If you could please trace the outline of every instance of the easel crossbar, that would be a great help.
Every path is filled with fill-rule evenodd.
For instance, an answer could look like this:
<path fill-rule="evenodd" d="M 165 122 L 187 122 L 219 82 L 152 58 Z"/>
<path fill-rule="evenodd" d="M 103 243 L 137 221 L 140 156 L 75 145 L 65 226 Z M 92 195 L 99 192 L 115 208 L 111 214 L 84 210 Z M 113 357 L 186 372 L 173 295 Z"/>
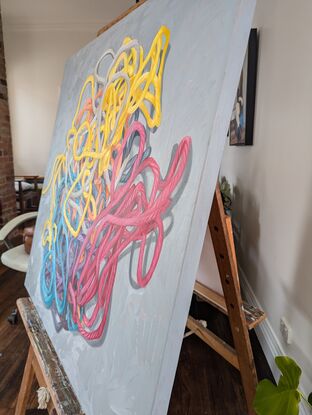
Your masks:
<path fill-rule="evenodd" d="M 234 367 L 239 370 L 239 365 L 236 351 L 229 345 L 208 329 L 204 327 L 196 320 L 193 317 L 189 316 L 187 322 L 187 328 L 191 330 L 195 334 L 226 360 Z"/>
<path fill-rule="evenodd" d="M 223 296 L 197 281 L 196 280 L 194 288 L 194 293 L 203 300 L 215 307 L 224 314 L 228 315 L 227 307 L 224 296 Z M 253 329 L 259 325 L 262 321 L 266 319 L 265 313 L 261 310 L 243 301 L 242 304 L 246 322 L 248 329 L 249 330 Z"/>

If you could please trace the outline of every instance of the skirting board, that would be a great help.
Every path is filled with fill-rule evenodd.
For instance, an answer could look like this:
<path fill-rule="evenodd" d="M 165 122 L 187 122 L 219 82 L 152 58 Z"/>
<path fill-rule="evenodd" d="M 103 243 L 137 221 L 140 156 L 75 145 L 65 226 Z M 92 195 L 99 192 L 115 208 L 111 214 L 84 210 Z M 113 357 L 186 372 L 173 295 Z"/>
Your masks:
<path fill-rule="evenodd" d="M 280 373 L 275 364 L 274 360 L 276 356 L 286 354 L 272 327 L 268 318 L 267 318 L 255 329 L 257 337 L 260 343 L 268 363 L 270 367 L 274 377 L 276 381 L 278 381 Z M 247 279 L 246 275 L 241 267 L 239 265 L 239 271 L 241 287 L 243 296 L 250 304 L 255 306 L 261 309 L 263 309 L 256 296 L 252 288 Z M 300 408 L 300 415 L 310 415 L 311 413 L 304 403 L 301 403 Z M 300 390 L 307 396 L 306 391 L 300 386 Z"/>

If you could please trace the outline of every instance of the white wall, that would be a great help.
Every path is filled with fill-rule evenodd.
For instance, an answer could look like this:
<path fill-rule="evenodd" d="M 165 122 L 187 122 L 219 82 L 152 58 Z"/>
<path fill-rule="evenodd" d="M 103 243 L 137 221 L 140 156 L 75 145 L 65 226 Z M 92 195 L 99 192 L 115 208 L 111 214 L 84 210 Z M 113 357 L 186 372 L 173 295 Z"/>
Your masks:
<path fill-rule="evenodd" d="M 7 67 L 13 148 L 15 175 L 34 174 L 44 175 L 56 113 L 59 91 L 62 79 L 64 65 L 66 58 L 72 54 L 91 39 L 92 33 L 60 32 L 43 31 L 37 32 L 27 31 L 11 32 L 7 37 Z"/>
<path fill-rule="evenodd" d="M 16 175 L 44 175 L 52 134 L 65 61 L 69 57 L 94 38 L 98 29 L 135 3 L 134 0 L 92 0 L 87 2 L 83 0 L 54 0 L 53 2 L 46 0 L 2 0 L 1 5 L 2 9 L 9 99 L 13 146 L 14 166 Z"/>
<path fill-rule="evenodd" d="M 312 55 L 311 50 L 312 28 L 312 0 L 258 0 L 254 26 L 260 28 L 260 41 L 254 143 L 252 147 L 226 147 L 221 172 L 233 184 L 236 198 L 234 205 L 234 222 L 241 227 L 239 242 L 239 262 L 256 296 L 266 312 L 274 331 L 286 352 L 301 364 L 304 372 L 303 381 L 304 390 L 312 391 L 312 212 L 312 136 L 311 131 L 312 109 Z M 288 346 L 284 343 L 279 331 L 279 321 L 282 316 L 286 316 L 292 326 L 294 339 L 292 345 Z"/>

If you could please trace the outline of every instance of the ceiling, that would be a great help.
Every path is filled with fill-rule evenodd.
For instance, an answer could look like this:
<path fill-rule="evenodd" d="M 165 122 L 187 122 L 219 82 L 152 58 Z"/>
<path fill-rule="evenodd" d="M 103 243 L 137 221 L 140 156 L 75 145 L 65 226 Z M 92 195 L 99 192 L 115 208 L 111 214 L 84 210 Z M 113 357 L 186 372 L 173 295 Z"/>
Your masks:
<path fill-rule="evenodd" d="M 109 22 L 135 3 L 135 0 L 1 0 L 1 8 L 3 25 L 6 30 L 78 30 L 82 31 L 89 30 L 98 31 L 96 30 Z"/>

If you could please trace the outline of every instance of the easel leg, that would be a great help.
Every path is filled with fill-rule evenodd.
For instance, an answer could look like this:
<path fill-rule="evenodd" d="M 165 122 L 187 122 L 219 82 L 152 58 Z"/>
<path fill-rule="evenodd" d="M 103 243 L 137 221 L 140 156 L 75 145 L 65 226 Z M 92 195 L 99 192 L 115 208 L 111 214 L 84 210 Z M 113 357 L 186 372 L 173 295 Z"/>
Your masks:
<path fill-rule="evenodd" d="M 236 333 L 232 331 L 235 348 L 238 352 L 238 357 L 240 373 L 248 410 L 248 415 L 255 415 L 255 412 L 253 408 L 253 402 L 255 394 L 257 383 L 257 376 L 248 332 L 245 327 L 237 325 L 234 329 Z M 244 331 L 241 333 L 237 330 Z"/>
<path fill-rule="evenodd" d="M 248 415 L 255 415 L 253 404 L 257 383 L 257 376 L 249 336 L 246 322 L 242 307 L 242 302 L 237 272 L 226 227 L 226 223 L 224 218 L 223 205 L 220 192 L 217 186 L 214 197 L 209 220 L 209 226 L 211 233 L 214 248 L 226 304 L 231 328 L 240 371 L 248 409 Z"/>
<path fill-rule="evenodd" d="M 33 351 L 30 345 L 26 363 L 23 376 L 20 390 L 15 411 L 15 415 L 24 415 L 26 411 L 26 408 L 29 398 L 34 377 L 34 371 L 32 363 L 34 355 Z"/>

